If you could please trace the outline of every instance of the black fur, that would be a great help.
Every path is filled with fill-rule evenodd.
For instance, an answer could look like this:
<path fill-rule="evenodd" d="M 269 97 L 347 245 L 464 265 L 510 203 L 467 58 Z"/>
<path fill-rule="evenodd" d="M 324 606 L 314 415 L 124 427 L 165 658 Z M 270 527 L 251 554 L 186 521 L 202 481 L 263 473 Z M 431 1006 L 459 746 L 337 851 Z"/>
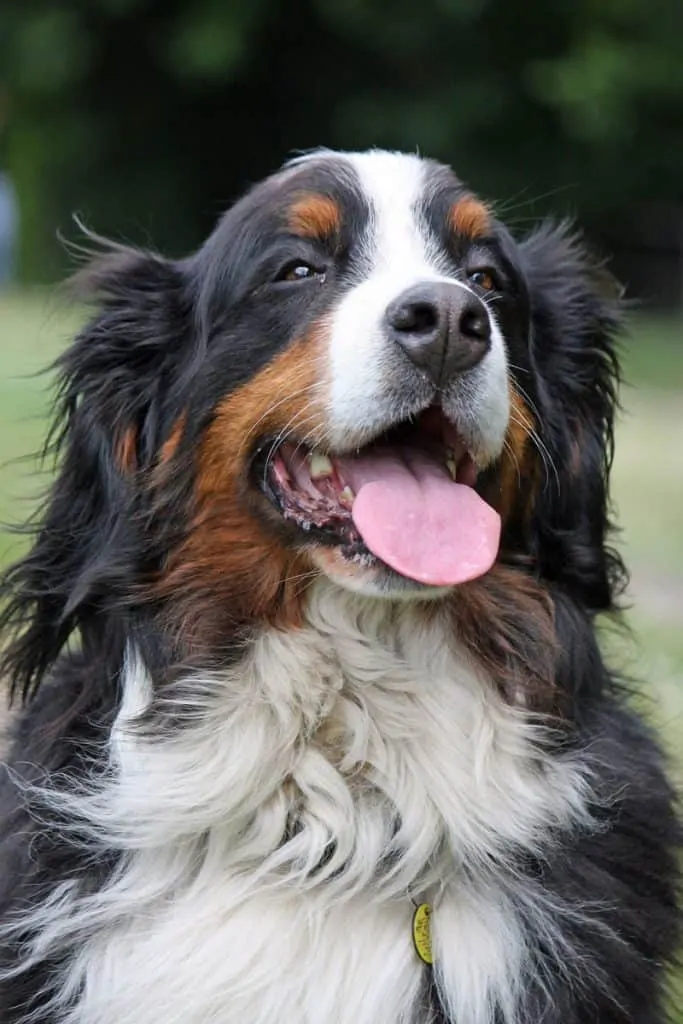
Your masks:
<path fill-rule="evenodd" d="M 618 555 L 605 546 L 609 531 L 607 482 L 613 451 L 613 423 L 619 371 L 613 337 L 621 324 L 614 286 L 602 269 L 595 265 L 567 225 L 544 225 L 520 246 L 522 262 L 532 298 L 531 359 L 544 437 L 554 465 L 535 515 L 535 547 L 543 578 L 561 583 L 587 611 L 610 611 L 625 575 Z"/>
<path fill-rule="evenodd" d="M 1 670 L 26 706 L 16 721 L 8 767 L 0 777 L 0 922 L 41 903 L 67 878 L 85 891 L 95 891 L 117 864 L 110 851 L 84 848 L 62 822 L 45 822 L 25 784 L 58 778 L 64 789 L 103 771 L 103 748 L 120 700 L 119 675 L 126 643 L 134 639 L 155 679 L 163 683 L 188 654 L 165 629 L 165 611 L 146 588 L 187 528 L 195 468 L 191 457 L 221 395 L 247 380 L 319 314 L 321 300 L 264 295 L 275 268 L 302 251 L 302 241 L 269 242 L 281 220 L 268 183 L 242 200 L 197 255 L 179 263 L 121 249 L 104 256 L 84 279 L 99 301 L 98 311 L 59 362 L 59 399 L 53 440 L 60 467 L 27 556 L 4 575 L 1 625 L 6 644 Z M 504 544 L 504 559 L 545 588 L 554 610 L 554 684 L 569 700 L 557 752 L 575 749 L 601 767 L 594 811 L 603 828 L 550 839 L 544 859 L 511 861 L 511 871 L 528 877 L 540 900 L 577 909 L 559 922 L 575 964 L 565 975 L 556 972 L 531 906 L 523 908 L 536 969 L 525 981 L 525 1024 L 664 1024 L 664 969 L 672 962 L 679 939 L 678 858 L 681 840 L 674 798 L 656 741 L 627 705 L 600 652 L 595 633 L 595 614 L 614 610 L 623 575 L 621 561 L 609 550 L 608 481 L 618 369 L 614 344 L 620 317 L 617 299 L 603 291 L 598 270 L 566 227 L 543 226 L 518 246 L 499 224 L 490 242 L 510 287 L 500 306 L 516 380 L 532 406 L 549 462 L 529 519 L 511 517 Z M 21 960 L 21 947 L 15 935 L 0 942 L 0 1007 L 1 1024 L 60 1024 L 45 1007 L 61 966 L 52 956 L 31 973 L 10 974 Z M 353 235 L 363 230 L 368 213 L 351 175 L 331 163 L 297 184 L 330 192 L 344 207 L 345 232 L 334 267 L 337 294 L 353 273 Z M 159 487 L 148 486 L 159 452 L 183 409 L 187 418 L 174 471 Z M 449 173 L 433 170 L 433 192 L 444 210 L 460 186 Z M 117 444 L 130 427 L 134 432 L 134 468 L 126 474 L 117 460 Z M 227 635 L 220 657 L 237 657 L 237 637 Z M 447 1023 L 432 993 L 434 1017 Z"/>

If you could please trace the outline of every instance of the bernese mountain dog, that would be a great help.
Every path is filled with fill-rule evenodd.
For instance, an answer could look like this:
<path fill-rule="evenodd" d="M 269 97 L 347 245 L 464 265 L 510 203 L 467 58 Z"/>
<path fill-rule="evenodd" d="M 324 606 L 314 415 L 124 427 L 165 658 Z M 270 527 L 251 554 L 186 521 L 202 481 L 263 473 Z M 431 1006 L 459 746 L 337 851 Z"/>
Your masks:
<path fill-rule="evenodd" d="M 13 1024 L 663 1024 L 667 971 L 677 947 L 679 824 L 661 750 L 602 658 L 595 618 L 614 611 L 624 572 L 609 542 L 608 481 L 616 392 L 620 297 L 568 226 L 545 224 L 521 241 L 446 166 L 412 155 L 322 151 L 295 160 L 236 202 L 198 252 L 180 261 L 105 243 L 76 280 L 96 303 L 92 318 L 59 361 L 57 415 L 50 439 L 59 465 L 27 555 L 4 575 L 3 672 L 23 710 L 16 718 L 0 792 L 0 1020 Z"/>

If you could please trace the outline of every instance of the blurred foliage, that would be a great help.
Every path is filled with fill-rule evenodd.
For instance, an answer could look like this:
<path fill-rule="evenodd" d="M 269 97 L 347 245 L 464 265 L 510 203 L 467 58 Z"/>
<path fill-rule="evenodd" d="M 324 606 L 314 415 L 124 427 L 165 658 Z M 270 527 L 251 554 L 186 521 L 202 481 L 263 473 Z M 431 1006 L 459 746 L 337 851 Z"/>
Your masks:
<path fill-rule="evenodd" d="M 549 205 L 575 212 L 594 225 L 639 201 L 683 199 L 683 1 L 673 0 L 549 0 L 301 0 L 298 4 L 253 0 L 0 0 L 0 161 L 11 173 L 19 191 L 23 220 L 23 275 L 35 279 L 54 277 L 63 270 L 64 256 L 55 240 L 56 228 L 71 233 L 70 213 L 76 211 L 97 228 L 179 253 L 199 242 L 223 207 L 245 186 L 279 164 L 291 151 L 323 144 L 351 148 L 378 145 L 419 150 L 449 161 L 483 193 L 509 200 L 513 221 L 523 222 Z"/>

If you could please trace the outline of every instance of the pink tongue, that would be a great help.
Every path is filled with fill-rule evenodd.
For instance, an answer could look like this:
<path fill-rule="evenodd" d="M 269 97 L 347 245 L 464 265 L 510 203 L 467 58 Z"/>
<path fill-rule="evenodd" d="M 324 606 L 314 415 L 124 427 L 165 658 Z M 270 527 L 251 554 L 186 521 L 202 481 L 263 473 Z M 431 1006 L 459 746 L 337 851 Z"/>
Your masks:
<path fill-rule="evenodd" d="M 425 453 L 410 451 L 398 455 L 387 452 L 340 461 L 344 477 L 356 494 L 352 509 L 353 520 L 369 550 L 398 573 L 425 584 L 450 585 L 462 583 L 482 575 L 492 567 L 498 553 L 501 525 L 499 514 L 483 501 L 471 487 L 453 482 L 447 470 Z"/>

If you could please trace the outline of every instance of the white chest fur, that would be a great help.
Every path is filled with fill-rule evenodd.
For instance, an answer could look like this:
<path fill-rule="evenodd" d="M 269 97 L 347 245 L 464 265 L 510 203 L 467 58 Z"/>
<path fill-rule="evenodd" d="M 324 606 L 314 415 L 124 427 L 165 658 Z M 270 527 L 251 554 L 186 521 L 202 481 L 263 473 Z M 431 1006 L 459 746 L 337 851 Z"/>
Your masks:
<path fill-rule="evenodd" d="M 552 826 L 567 827 L 584 816 L 588 785 L 585 768 L 574 760 L 542 755 L 542 725 L 505 703 L 454 642 L 437 615 L 429 623 L 413 609 L 351 595 L 322 583 L 311 595 L 306 629 L 260 635 L 237 667 L 216 677 L 189 679 L 170 696 L 185 724 L 155 740 L 136 734 L 128 726 L 150 700 L 145 669 L 132 654 L 126 667 L 124 704 L 112 736 L 110 781 L 70 803 L 70 811 L 87 820 L 91 832 L 126 852 L 120 870 L 105 890 L 85 901 L 67 889 L 42 914 L 43 941 L 75 950 L 63 995 L 81 991 L 75 1007 L 58 1018 L 69 1024 L 422 1024 L 430 1019 L 424 1002 L 427 970 L 415 954 L 411 940 L 412 896 L 432 900 L 435 979 L 454 1019 L 465 1024 L 491 1024 L 496 1009 L 507 1024 L 517 1021 L 517 988 L 528 953 L 505 871 L 505 851 L 511 843 L 533 850 Z"/>

